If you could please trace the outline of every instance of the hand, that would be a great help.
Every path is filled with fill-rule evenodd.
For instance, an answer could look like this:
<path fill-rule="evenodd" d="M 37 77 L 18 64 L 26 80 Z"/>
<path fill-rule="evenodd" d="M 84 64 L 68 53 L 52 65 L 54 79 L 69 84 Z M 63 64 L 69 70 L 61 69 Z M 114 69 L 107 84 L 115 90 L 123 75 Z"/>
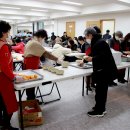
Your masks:
<path fill-rule="evenodd" d="M 127 57 L 127 55 L 121 55 L 121 57 Z"/>
<path fill-rule="evenodd" d="M 17 76 L 14 78 L 16 78 L 16 82 L 23 82 L 24 80 L 22 76 L 15 75 Z"/>
<path fill-rule="evenodd" d="M 83 67 L 84 63 L 83 60 L 81 60 L 78 65 L 82 67 Z"/>
<path fill-rule="evenodd" d="M 124 51 L 124 54 L 130 55 L 130 51 Z"/>
<path fill-rule="evenodd" d="M 92 57 L 88 56 L 85 60 L 89 62 L 92 62 Z"/>
<path fill-rule="evenodd" d="M 58 58 L 57 62 L 58 64 L 62 64 L 63 60 L 63 59 Z"/>

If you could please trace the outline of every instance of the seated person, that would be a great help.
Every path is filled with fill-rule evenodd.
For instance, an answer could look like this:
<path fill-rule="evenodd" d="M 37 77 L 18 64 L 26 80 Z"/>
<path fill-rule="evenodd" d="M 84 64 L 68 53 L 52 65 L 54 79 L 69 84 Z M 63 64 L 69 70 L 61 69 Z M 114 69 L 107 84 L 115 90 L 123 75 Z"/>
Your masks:
<path fill-rule="evenodd" d="M 62 42 L 62 39 L 59 37 L 57 37 L 55 41 L 56 41 L 56 42 L 53 48 L 52 55 L 53 55 L 63 60 L 65 55 L 71 53 L 71 49 L 67 48 L 61 46 Z"/>
<path fill-rule="evenodd" d="M 72 39 L 69 39 L 68 42 L 67 48 L 69 48 L 73 51 L 77 51 L 77 46 Z"/>
<path fill-rule="evenodd" d="M 79 52 L 84 53 L 85 53 L 85 52 L 90 46 L 91 45 L 87 42 L 85 42 L 84 38 L 81 36 L 78 37 L 78 42 L 80 43 L 79 46 Z"/>
<path fill-rule="evenodd" d="M 69 39 L 68 42 L 67 48 L 70 48 L 72 52 L 73 51 L 77 51 L 77 46 L 72 39 Z M 73 62 L 77 60 L 78 58 L 74 56 L 65 56 L 65 60 L 64 58 L 65 61 Z"/>
<path fill-rule="evenodd" d="M 16 46 L 12 46 L 12 50 L 13 50 L 17 53 L 23 54 L 24 52 L 24 46 L 25 46 L 23 42 L 22 42 L 20 38 L 18 38 L 15 40 Z"/>

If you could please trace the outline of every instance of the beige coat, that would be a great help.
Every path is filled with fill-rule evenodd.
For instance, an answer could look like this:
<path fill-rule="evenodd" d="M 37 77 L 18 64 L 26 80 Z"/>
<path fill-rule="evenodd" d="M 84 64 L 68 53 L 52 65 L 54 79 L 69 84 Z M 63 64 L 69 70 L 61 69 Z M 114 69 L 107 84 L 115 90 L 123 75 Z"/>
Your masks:
<path fill-rule="evenodd" d="M 24 53 L 24 57 L 28 57 L 35 56 L 41 57 L 45 51 L 46 51 L 38 41 L 35 40 L 31 40 L 26 44 Z"/>
<path fill-rule="evenodd" d="M 71 49 L 62 47 L 61 45 L 57 44 L 55 44 L 53 48 L 52 55 L 56 56 L 57 58 L 64 59 L 64 56 L 67 54 L 71 53 Z"/>

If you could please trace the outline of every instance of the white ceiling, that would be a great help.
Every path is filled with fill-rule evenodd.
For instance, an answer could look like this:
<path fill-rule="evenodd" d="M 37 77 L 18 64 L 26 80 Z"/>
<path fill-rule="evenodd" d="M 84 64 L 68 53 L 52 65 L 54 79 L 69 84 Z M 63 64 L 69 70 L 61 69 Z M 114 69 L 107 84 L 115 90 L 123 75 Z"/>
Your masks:
<path fill-rule="evenodd" d="M 32 21 L 41 20 L 54 19 L 62 17 L 70 16 L 90 14 L 97 13 L 104 13 L 122 11 L 130 11 L 130 3 L 126 3 L 123 1 L 127 1 L 130 2 L 130 0 L 65 0 L 67 1 L 80 3 L 83 5 L 79 5 L 67 4 L 61 2 L 64 0 L 0 0 L 0 20 L 6 20 L 10 22 L 11 23 L 22 23 Z"/>

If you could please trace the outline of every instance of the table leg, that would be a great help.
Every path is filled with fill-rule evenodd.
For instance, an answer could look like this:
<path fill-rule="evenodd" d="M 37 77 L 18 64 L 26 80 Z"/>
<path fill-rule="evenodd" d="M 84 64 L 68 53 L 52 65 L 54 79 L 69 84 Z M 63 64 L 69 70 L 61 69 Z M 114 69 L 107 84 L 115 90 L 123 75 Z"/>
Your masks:
<path fill-rule="evenodd" d="M 18 91 L 19 97 L 19 102 L 20 114 L 20 124 L 21 130 L 24 130 L 23 119 L 22 106 L 22 99 L 21 101 L 22 97 L 21 90 Z"/>
<path fill-rule="evenodd" d="M 129 66 L 128 68 L 128 72 L 127 81 L 129 81 Z"/>
<path fill-rule="evenodd" d="M 82 90 L 82 96 L 84 96 L 84 77 L 83 75 L 83 79 Z"/>

